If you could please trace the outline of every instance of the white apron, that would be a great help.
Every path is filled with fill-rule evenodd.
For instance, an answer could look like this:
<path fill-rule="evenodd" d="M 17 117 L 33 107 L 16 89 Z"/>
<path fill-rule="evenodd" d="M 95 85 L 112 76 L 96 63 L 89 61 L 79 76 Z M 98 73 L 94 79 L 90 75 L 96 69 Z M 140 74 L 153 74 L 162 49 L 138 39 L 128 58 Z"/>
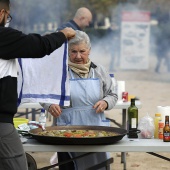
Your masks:
<path fill-rule="evenodd" d="M 100 113 L 96 113 L 96 110 L 92 108 L 96 102 L 100 100 L 100 82 L 98 78 L 94 78 L 94 69 L 93 72 L 93 77 L 91 78 L 74 78 L 73 74 L 71 70 L 69 70 L 71 75 L 70 82 L 70 89 L 71 95 L 72 108 L 64 109 L 63 108 L 61 116 L 57 119 L 57 124 L 58 126 L 63 125 L 79 125 L 106 126 L 110 126 L 110 122 L 106 120 L 104 113 L 104 112 Z M 74 161 L 75 169 L 78 170 L 83 170 L 87 168 L 100 163 L 104 161 L 109 158 L 108 154 L 106 153 L 97 153 L 78 159 Z M 70 158 L 77 156 L 84 154 L 85 153 L 76 152 L 68 154 L 72 157 Z M 102 170 L 106 169 L 102 168 Z"/>

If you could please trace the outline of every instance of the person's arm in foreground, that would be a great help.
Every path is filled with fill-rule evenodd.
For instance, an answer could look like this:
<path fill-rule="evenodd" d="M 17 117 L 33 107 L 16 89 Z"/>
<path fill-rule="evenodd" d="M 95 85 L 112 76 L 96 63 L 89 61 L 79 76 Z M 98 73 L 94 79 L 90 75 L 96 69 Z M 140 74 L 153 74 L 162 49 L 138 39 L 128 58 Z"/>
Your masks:
<path fill-rule="evenodd" d="M 38 34 L 29 34 L 27 35 L 17 30 L 15 30 L 11 28 L 0 27 L 0 58 L 5 59 L 24 58 L 40 58 L 46 56 L 44 55 L 48 55 L 61 46 L 66 40 L 71 38 L 75 36 L 75 31 L 71 28 L 66 28 L 58 32 L 56 32 L 46 35 L 42 36 Z"/>

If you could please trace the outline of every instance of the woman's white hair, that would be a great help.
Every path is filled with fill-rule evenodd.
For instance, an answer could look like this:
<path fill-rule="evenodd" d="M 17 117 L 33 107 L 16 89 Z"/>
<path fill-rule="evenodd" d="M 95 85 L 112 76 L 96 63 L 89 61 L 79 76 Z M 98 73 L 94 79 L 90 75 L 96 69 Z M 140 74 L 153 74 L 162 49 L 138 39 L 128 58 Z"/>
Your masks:
<path fill-rule="evenodd" d="M 86 33 L 82 31 L 76 30 L 76 34 L 74 38 L 70 39 L 68 42 L 69 47 L 73 45 L 77 45 L 81 43 L 85 43 L 90 50 L 91 46 L 90 39 L 89 37 Z"/>

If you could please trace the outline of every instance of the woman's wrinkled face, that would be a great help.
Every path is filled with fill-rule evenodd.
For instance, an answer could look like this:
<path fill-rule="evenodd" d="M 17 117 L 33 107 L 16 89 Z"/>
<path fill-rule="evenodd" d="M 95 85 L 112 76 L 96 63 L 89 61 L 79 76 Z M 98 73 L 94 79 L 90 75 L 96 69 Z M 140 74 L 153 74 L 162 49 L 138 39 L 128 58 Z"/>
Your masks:
<path fill-rule="evenodd" d="M 86 64 L 87 62 L 90 51 L 90 50 L 85 43 L 81 43 L 77 45 L 70 45 L 69 49 L 69 53 L 70 61 L 77 64 Z"/>

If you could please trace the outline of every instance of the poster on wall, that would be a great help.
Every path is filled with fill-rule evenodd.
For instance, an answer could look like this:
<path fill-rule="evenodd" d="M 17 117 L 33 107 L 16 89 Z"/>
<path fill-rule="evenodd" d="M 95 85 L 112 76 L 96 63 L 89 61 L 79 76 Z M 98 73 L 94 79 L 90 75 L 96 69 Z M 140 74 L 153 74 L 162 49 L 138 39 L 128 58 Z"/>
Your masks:
<path fill-rule="evenodd" d="M 121 34 L 121 48 L 120 55 L 121 53 L 120 64 L 120 68 L 123 69 L 145 70 L 149 68 L 149 52 L 150 22 L 150 12 L 144 11 L 123 11 L 122 14 Z"/>

